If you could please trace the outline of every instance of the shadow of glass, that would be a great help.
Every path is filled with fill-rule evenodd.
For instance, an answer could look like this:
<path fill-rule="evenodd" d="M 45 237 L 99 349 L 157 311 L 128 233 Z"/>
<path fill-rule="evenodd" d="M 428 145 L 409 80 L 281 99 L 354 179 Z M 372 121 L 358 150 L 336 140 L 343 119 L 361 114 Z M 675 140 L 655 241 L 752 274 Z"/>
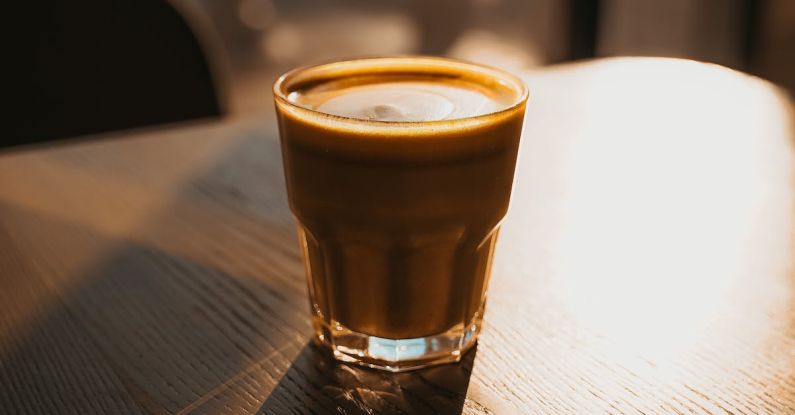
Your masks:
<path fill-rule="evenodd" d="M 0 204 L 3 217 L 26 231 L 19 245 L 3 246 L 19 250 L 17 258 L 0 258 L 0 268 L 13 271 L 0 277 L 0 285 L 11 291 L 0 296 L 0 329 L 0 390 L 0 407 L 15 413 L 180 413 L 209 399 L 234 378 L 239 386 L 226 392 L 240 402 L 264 385 L 274 385 L 290 364 L 286 359 L 302 347 L 302 339 L 294 334 L 310 330 L 305 320 L 284 318 L 294 310 L 291 301 L 258 280 L 233 275 L 180 256 L 131 241 L 122 241 L 96 232 L 84 226 Z M 74 265 L 79 259 L 93 255 L 95 251 L 105 252 L 97 262 L 90 261 L 87 269 Z M 263 368 L 242 378 L 234 377 L 252 365 Z M 41 292 L 37 303 L 26 297 L 29 291 Z M 16 262 L 25 267 L 20 273 L 8 267 Z"/>
<path fill-rule="evenodd" d="M 274 414 L 303 412 L 320 413 L 373 414 L 433 413 L 440 414 L 460 414 L 463 410 L 477 347 L 469 351 L 459 363 L 436 366 L 406 373 L 391 373 L 339 363 L 313 343 L 307 343 L 259 410 L 260 414 Z"/>

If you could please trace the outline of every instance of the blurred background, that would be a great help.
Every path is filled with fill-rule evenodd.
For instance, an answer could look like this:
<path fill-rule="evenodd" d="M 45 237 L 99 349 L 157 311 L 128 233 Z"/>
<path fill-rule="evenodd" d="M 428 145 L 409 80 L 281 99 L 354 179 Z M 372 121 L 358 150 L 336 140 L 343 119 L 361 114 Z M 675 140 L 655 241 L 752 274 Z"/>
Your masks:
<path fill-rule="evenodd" d="M 424 54 L 449 56 L 493 65 L 517 72 L 575 60 L 624 55 L 681 57 L 720 64 L 766 78 L 792 91 L 795 87 L 795 2 L 789 0 L 280 0 L 88 0 L 16 5 L 15 22 L 18 26 L 14 48 L 22 63 L 11 87 L 11 99 L 19 113 L 12 116 L 12 133 L 2 144 L 13 145 L 213 116 L 272 116 L 271 84 L 278 75 L 292 67 L 342 58 L 371 55 Z"/>
<path fill-rule="evenodd" d="M 795 2 L 788 0 L 415 0 L 176 0 L 172 3 L 183 11 L 202 15 L 202 24 L 217 40 L 232 73 L 235 100 L 231 108 L 236 112 L 269 107 L 268 87 L 276 75 L 295 66 L 353 56 L 393 54 L 426 54 L 450 56 L 489 64 L 515 71 L 578 59 L 606 56 L 633 55 L 681 57 L 716 63 L 759 75 L 795 89 Z"/>

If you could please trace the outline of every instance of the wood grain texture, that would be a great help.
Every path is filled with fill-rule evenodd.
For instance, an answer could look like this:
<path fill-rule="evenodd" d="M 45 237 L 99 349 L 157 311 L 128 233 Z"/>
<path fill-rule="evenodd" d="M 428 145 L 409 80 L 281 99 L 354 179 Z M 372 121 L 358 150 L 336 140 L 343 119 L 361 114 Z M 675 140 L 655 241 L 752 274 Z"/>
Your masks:
<path fill-rule="evenodd" d="M 236 120 L 140 132 L 119 138 L 1 154 L 0 164 L 0 413 L 304 414 L 415 413 L 509 414 L 514 413 L 795 414 L 795 276 L 793 272 L 793 129 L 792 104 L 773 87 L 761 81 L 712 66 L 672 60 L 609 60 L 551 68 L 526 75 L 532 95 L 521 151 L 511 210 L 504 224 L 493 274 L 484 332 L 478 346 L 462 363 L 402 374 L 389 374 L 336 364 L 309 343 L 311 333 L 303 272 L 285 193 L 275 124 L 270 120 Z"/>

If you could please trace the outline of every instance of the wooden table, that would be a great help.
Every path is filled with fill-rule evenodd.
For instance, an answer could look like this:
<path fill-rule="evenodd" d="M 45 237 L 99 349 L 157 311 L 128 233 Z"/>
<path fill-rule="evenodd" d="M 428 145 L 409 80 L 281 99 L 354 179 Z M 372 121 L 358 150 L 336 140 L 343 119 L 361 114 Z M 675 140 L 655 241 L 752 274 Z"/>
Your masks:
<path fill-rule="evenodd" d="M 303 272 L 284 188 L 276 126 L 271 119 L 226 121 L 135 132 L 103 140 L 8 152 L 0 156 L 0 414 L 98 413 L 448 413 L 509 414 L 513 413 L 776 414 L 795 413 L 794 151 L 795 125 L 791 101 L 772 85 L 725 69 L 682 60 L 602 60 L 545 69 L 525 75 L 532 92 L 511 208 L 498 249 L 481 343 L 462 363 L 402 374 L 388 374 L 336 364 L 310 345 L 310 324 Z"/>

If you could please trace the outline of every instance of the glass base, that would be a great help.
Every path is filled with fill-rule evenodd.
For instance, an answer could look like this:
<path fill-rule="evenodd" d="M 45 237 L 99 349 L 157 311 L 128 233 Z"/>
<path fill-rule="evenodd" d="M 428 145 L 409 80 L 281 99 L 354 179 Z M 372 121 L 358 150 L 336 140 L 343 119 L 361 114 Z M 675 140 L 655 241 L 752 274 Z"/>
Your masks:
<path fill-rule="evenodd" d="M 482 324 L 479 319 L 466 327 L 462 325 L 436 335 L 406 339 L 386 339 L 355 332 L 334 321 L 331 327 L 317 317 L 314 322 L 317 343 L 331 351 L 337 360 L 392 372 L 400 372 L 418 369 L 434 365 L 458 362 L 468 349 L 474 346 Z"/>

